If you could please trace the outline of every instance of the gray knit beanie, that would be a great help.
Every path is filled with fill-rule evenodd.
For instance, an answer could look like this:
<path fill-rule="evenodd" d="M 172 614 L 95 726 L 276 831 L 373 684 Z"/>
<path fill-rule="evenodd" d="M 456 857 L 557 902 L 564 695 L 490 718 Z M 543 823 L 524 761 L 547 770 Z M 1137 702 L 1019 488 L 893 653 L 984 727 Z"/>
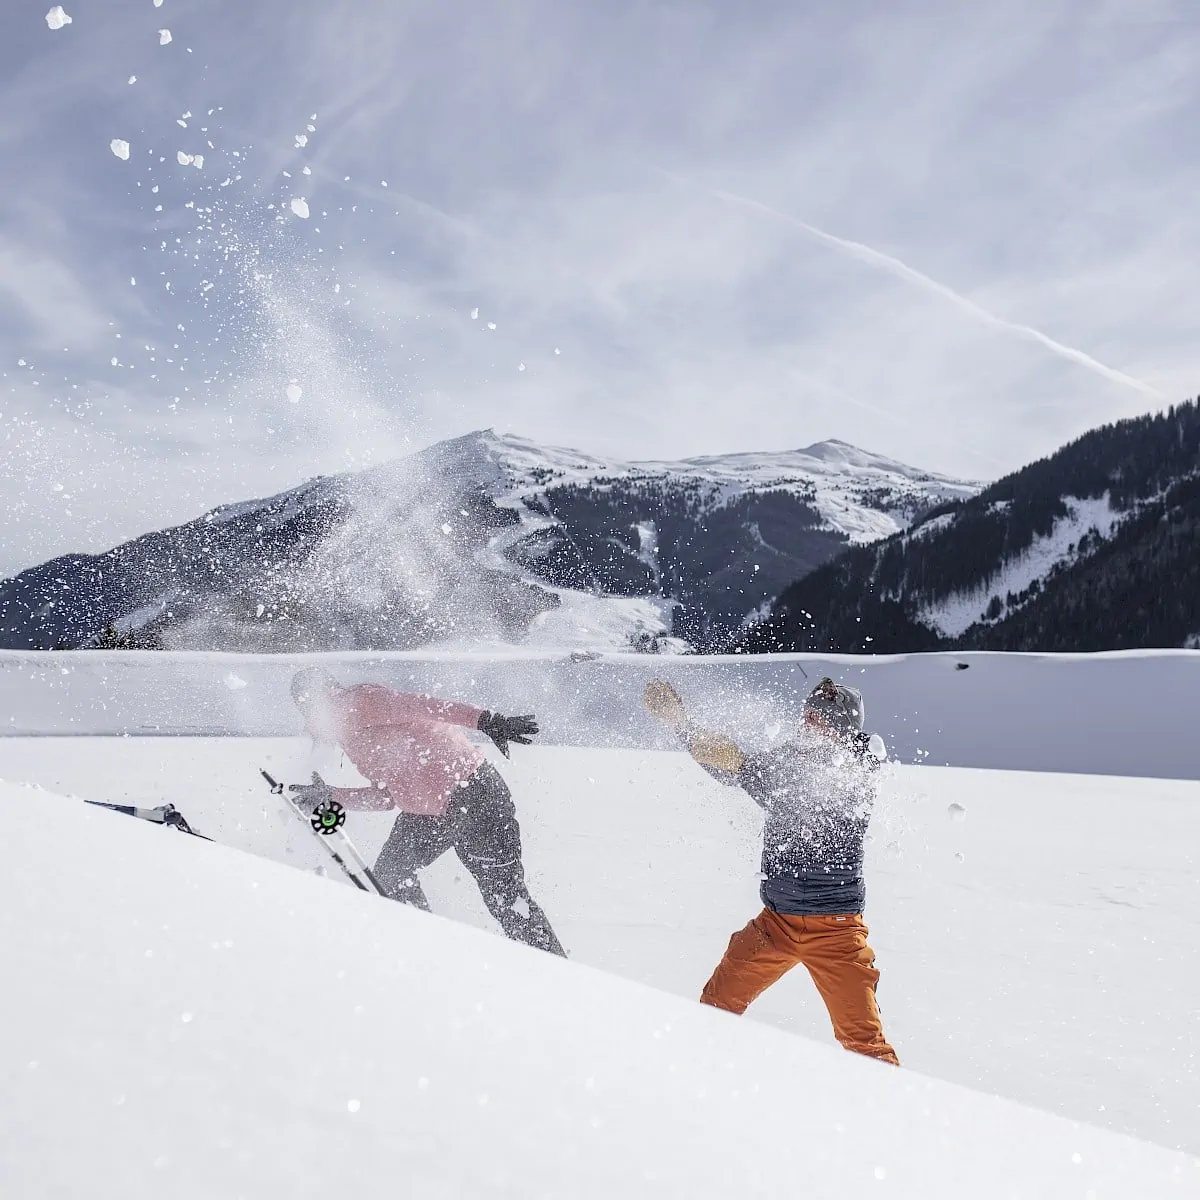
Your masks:
<path fill-rule="evenodd" d="M 846 735 L 862 731 L 865 719 L 864 705 L 861 694 L 857 689 L 837 684 L 827 676 L 819 682 L 805 701 L 805 712 L 813 712 L 825 721 L 838 733 Z"/>

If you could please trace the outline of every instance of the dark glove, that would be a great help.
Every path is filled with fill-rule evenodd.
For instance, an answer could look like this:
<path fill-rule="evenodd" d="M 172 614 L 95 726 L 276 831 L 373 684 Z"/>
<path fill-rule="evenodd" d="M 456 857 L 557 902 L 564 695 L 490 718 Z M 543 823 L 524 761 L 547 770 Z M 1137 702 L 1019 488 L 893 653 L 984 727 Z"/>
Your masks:
<path fill-rule="evenodd" d="M 293 795 L 294 801 L 303 812 L 310 813 L 322 803 L 333 798 L 333 789 L 314 771 L 311 776 L 312 782 L 307 785 L 289 785 L 288 789 Z"/>
<path fill-rule="evenodd" d="M 509 742 L 530 745 L 531 735 L 539 733 L 539 728 L 533 714 L 509 717 L 485 711 L 481 714 L 476 727 L 488 736 L 506 757 L 510 757 L 508 747 Z"/>

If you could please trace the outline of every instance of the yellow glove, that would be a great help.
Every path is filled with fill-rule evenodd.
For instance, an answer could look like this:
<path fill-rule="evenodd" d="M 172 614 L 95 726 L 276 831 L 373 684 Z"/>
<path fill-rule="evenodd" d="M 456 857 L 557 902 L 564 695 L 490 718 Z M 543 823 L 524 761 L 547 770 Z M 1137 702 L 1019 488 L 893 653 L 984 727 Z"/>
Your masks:
<path fill-rule="evenodd" d="M 650 714 L 670 727 L 677 730 L 683 728 L 687 721 L 687 715 L 683 702 L 671 684 L 663 680 L 653 679 L 646 686 L 644 693 L 644 703 Z"/>

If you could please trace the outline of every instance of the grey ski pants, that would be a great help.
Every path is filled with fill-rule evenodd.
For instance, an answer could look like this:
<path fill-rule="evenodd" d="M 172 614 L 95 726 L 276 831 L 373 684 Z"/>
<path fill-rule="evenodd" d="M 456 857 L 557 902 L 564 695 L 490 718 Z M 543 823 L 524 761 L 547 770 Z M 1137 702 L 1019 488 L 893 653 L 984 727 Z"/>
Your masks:
<path fill-rule="evenodd" d="M 442 816 L 399 813 L 373 870 L 388 897 L 429 911 L 429 904 L 415 873 L 452 849 L 476 881 L 485 904 L 508 938 L 566 957 L 565 952 L 541 908 L 531 896 L 525 883 L 520 830 L 511 794 L 504 780 L 490 763 L 483 764 L 470 779 L 468 786 L 457 791 Z"/>

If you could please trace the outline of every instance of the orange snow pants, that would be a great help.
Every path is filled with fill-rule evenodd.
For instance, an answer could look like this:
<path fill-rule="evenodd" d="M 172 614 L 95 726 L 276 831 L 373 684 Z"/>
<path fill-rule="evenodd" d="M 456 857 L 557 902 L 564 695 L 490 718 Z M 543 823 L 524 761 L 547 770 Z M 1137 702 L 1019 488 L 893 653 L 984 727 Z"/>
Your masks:
<path fill-rule="evenodd" d="M 752 1001 L 799 962 L 807 968 L 829 1012 L 835 1038 L 846 1049 L 899 1066 L 898 1057 L 885 1039 L 875 993 L 880 973 L 874 968 L 874 954 L 867 942 L 868 930 L 861 915 L 784 915 L 765 908 L 750 923 L 731 937 L 725 954 L 703 990 L 701 1002 L 741 1016 Z"/>

